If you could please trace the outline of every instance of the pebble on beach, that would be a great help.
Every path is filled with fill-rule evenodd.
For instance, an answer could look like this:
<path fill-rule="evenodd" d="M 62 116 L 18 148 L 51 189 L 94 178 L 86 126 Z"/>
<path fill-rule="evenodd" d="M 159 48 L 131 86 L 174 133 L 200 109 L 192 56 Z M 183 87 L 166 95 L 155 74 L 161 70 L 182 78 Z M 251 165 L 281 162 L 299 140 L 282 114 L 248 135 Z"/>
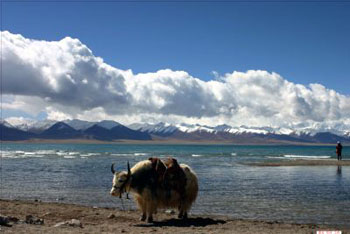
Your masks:
<path fill-rule="evenodd" d="M 44 224 L 44 220 L 42 219 L 40 219 L 31 215 L 27 215 L 25 221 L 27 224 L 33 224 L 42 225 Z"/>
<path fill-rule="evenodd" d="M 0 226 L 4 226 L 11 227 L 13 224 L 18 222 L 19 220 L 19 219 L 14 217 L 8 216 L 1 216 L 0 214 Z"/>
<path fill-rule="evenodd" d="M 67 226 L 74 227 L 78 227 L 82 228 L 83 226 L 80 220 L 74 219 L 73 219 L 69 221 L 60 222 L 54 225 L 54 227 L 60 227 Z"/>

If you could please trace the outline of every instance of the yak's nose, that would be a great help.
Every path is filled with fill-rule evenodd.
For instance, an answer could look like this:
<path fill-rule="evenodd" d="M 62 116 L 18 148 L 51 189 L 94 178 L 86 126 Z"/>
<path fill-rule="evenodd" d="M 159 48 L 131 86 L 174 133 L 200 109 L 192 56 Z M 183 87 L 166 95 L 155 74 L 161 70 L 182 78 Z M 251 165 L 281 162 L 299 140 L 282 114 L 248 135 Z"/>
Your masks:
<path fill-rule="evenodd" d="M 110 192 L 110 195 L 113 196 L 119 196 L 119 191 L 117 190 L 118 189 L 112 188 Z"/>
<path fill-rule="evenodd" d="M 111 194 L 112 196 L 115 195 L 116 192 L 114 188 L 112 188 L 110 192 L 110 196 Z"/>

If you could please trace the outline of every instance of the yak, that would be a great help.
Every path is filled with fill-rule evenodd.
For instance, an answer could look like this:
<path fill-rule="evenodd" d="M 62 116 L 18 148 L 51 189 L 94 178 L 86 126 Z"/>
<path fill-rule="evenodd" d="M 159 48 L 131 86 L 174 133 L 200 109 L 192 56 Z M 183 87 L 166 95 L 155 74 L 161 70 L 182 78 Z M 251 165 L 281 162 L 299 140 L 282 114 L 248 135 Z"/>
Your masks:
<path fill-rule="evenodd" d="M 137 163 L 130 169 L 129 161 L 127 164 L 127 171 L 116 172 L 112 163 L 111 170 L 114 175 L 112 188 L 110 192 L 111 196 L 117 196 L 121 198 L 122 194 L 126 192 L 131 192 L 138 206 L 142 213 L 140 220 L 142 221 L 153 222 L 153 216 L 157 211 L 158 208 L 177 208 L 179 212 L 178 218 L 186 219 L 189 211 L 194 201 L 196 200 L 198 192 L 198 180 L 196 175 L 192 169 L 186 164 L 179 164 L 179 166 L 183 172 L 185 177 L 185 182 L 183 190 L 185 192 L 182 194 L 175 188 L 164 186 L 159 183 L 159 175 L 152 164 L 152 160 L 145 160 Z M 160 159 L 158 163 L 164 164 Z"/>

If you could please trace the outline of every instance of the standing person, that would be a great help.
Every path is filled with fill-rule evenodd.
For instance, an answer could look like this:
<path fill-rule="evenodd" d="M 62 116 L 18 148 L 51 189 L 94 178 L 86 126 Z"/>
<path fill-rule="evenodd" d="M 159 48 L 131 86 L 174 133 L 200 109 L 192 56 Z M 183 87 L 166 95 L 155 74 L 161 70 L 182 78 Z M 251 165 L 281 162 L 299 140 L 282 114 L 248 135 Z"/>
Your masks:
<path fill-rule="evenodd" d="M 336 150 L 337 158 L 338 160 L 342 160 L 342 155 L 341 157 L 342 150 L 342 146 L 339 140 L 337 143 Z"/>

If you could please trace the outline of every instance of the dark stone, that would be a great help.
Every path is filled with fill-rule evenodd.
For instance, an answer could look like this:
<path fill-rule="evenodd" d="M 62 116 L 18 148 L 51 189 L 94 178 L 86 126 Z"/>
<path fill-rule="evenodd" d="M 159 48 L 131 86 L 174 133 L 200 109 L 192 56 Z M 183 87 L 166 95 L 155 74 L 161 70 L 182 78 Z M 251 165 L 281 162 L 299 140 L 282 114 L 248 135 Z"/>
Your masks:
<path fill-rule="evenodd" d="M 44 224 L 44 220 L 42 219 L 40 219 L 31 215 L 27 215 L 25 221 L 28 224 L 42 225 Z"/>

